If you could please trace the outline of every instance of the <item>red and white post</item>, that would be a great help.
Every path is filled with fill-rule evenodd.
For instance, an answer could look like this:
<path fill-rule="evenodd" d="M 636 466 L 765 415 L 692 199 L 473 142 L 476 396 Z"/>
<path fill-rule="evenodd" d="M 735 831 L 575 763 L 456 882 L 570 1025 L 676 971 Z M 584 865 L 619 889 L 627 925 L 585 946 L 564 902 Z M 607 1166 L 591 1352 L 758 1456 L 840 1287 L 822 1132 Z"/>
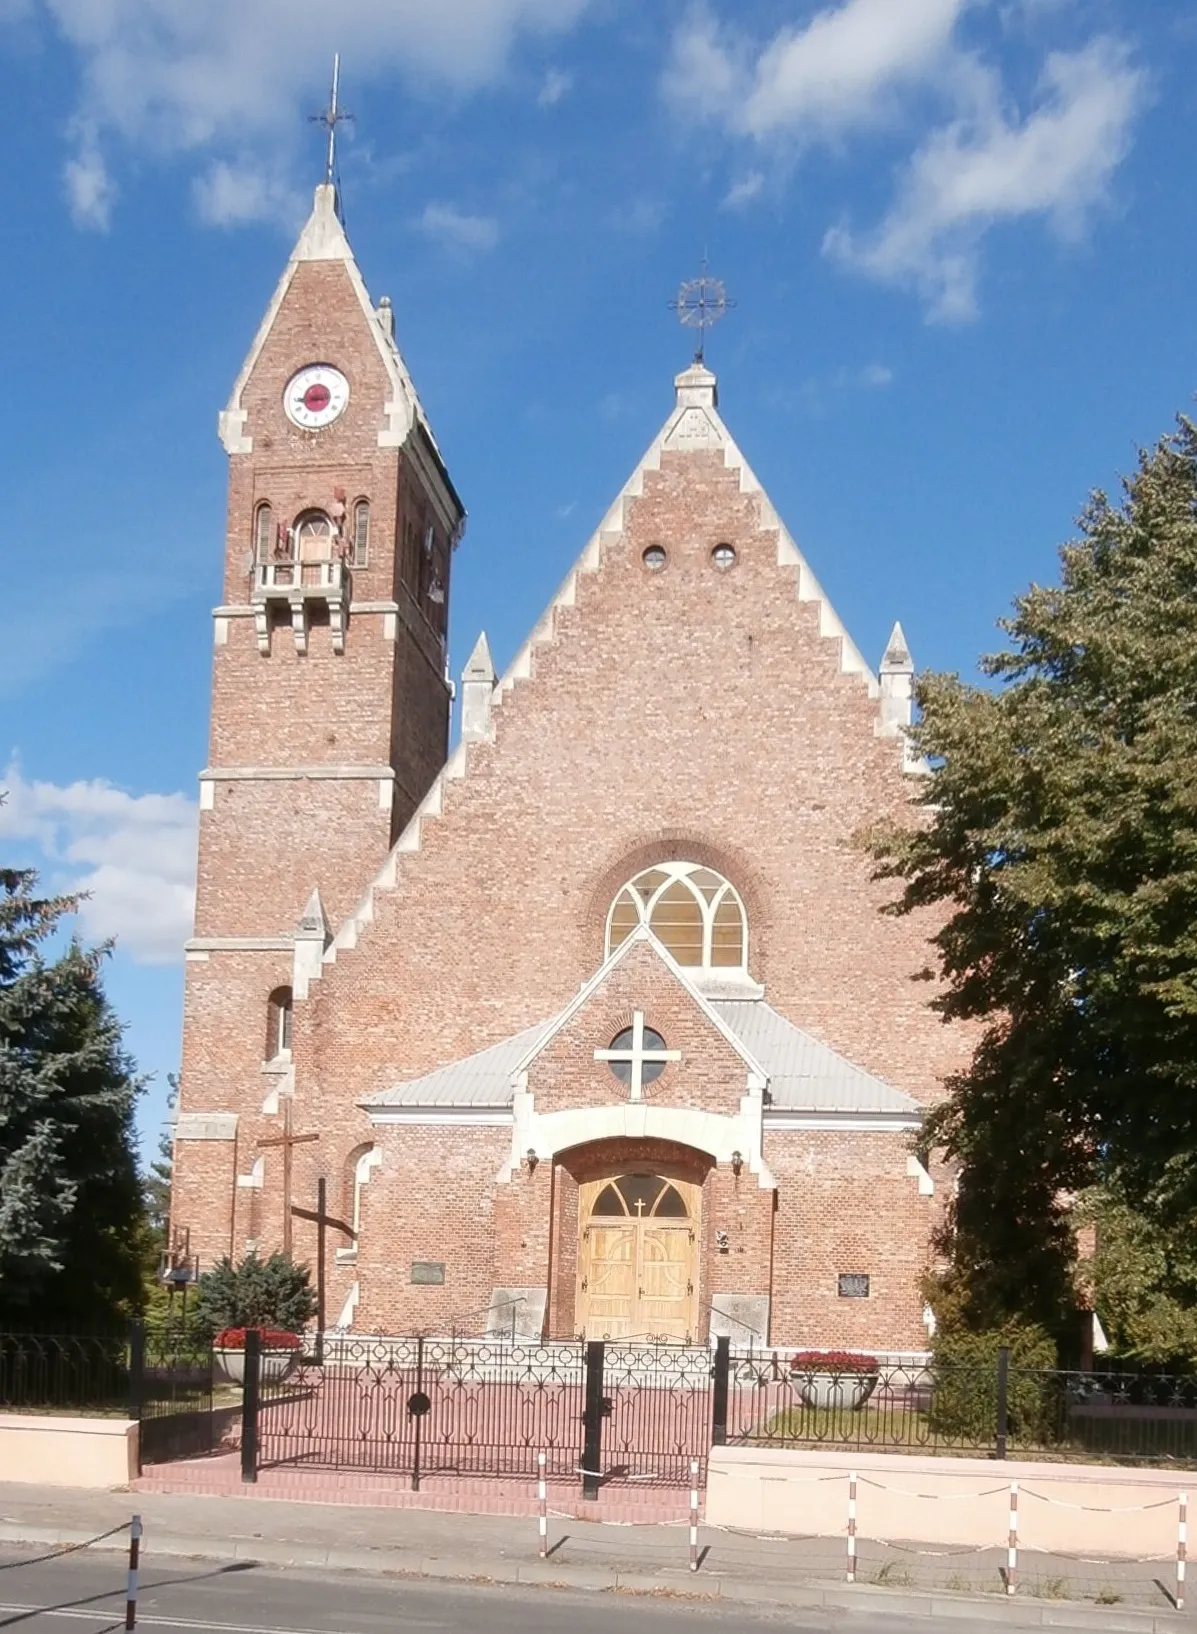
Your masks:
<path fill-rule="evenodd" d="M 130 1539 L 125 1622 L 125 1630 L 130 1634 L 135 1629 L 138 1586 L 140 1541 L 142 1534 L 142 1523 L 140 1515 L 134 1514 L 131 1519 L 130 1528 Z"/>
<path fill-rule="evenodd" d="M 846 1565 L 846 1581 L 852 1584 L 855 1580 L 856 1572 L 857 1527 L 857 1472 L 851 1471 L 848 1478 L 847 1564 Z"/>
<path fill-rule="evenodd" d="M 1185 1603 L 1185 1587 L 1187 1552 L 1187 1492 L 1180 1492 L 1178 1496 L 1178 1522 L 1175 1605 L 1177 1610 L 1183 1610 Z"/>
<path fill-rule="evenodd" d="M 541 1560 L 546 1558 L 548 1553 L 546 1455 L 543 1451 L 538 1454 L 538 1508 L 539 1552 Z"/>
<path fill-rule="evenodd" d="M 699 1547 L 698 1541 L 699 1501 L 699 1475 L 700 1465 L 698 1460 L 693 1459 L 690 1466 L 691 1478 L 690 1503 L 689 1547 L 689 1569 L 693 1572 L 697 1572 Z"/>
<path fill-rule="evenodd" d="M 1006 1577 L 1006 1592 L 1008 1596 L 1014 1596 L 1017 1587 L 1018 1535 L 1018 1481 L 1011 1481 L 1009 1492 L 1009 1514 L 1008 1547 Z"/>

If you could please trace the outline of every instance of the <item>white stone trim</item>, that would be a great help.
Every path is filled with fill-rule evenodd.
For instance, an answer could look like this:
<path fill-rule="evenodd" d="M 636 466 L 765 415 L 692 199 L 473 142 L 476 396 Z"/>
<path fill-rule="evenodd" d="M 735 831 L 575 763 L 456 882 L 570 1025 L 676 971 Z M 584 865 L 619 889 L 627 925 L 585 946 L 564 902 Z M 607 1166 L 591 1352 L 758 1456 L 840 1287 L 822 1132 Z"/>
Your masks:
<path fill-rule="evenodd" d="M 392 767 L 384 765 L 352 764 L 316 764 L 307 766 L 272 766 L 262 765 L 205 767 L 199 774 L 201 782 L 339 780 L 380 780 L 394 781 L 396 775 Z"/>
<path fill-rule="evenodd" d="M 174 1137 L 176 1141 L 182 1140 L 233 1142 L 236 1138 L 239 1120 L 238 1114 L 227 1112 L 181 1112 L 176 1119 Z"/>
<path fill-rule="evenodd" d="M 183 945 L 189 957 L 192 953 L 231 952 L 292 952 L 294 943 L 292 936 L 276 936 L 272 937 L 214 937 L 192 938 Z"/>
<path fill-rule="evenodd" d="M 922 1127 L 923 1113 L 919 1111 L 882 1113 L 874 1112 L 805 1112 L 766 1108 L 763 1121 L 766 1132 L 793 1130 L 815 1130 L 819 1131 L 893 1133 L 916 1131 Z"/>
<path fill-rule="evenodd" d="M 185 949 L 185 963 L 194 963 L 209 962 L 210 956 L 207 951 L 198 951 Z"/>
<path fill-rule="evenodd" d="M 265 1154 L 256 1158 L 248 1174 L 238 1174 L 236 1181 L 237 1187 L 243 1189 L 262 1189 L 264 1185 L 265 1165 Z"/>
<path fill-rule="evenodd" d="M 918 1158 L 913 1154 L 908 1156 L 907 1163 L 907 1176 L 917 1180 L 919 1195 L 929 1197 L 935 1195 L 935 1183 L 929 1172 Z"/>
<path fill-rule="evenodd" d="M 720 1163 L 730 1164 L 736 1151 L 758 1179 L 760 1189 L 775 1189 L 777 1183 L 761 1154 L 760 1094 L 754 1091 L 742 1098 L 739 1113 L 733 1116 L 685 1108 L 626 1102 L 540 1114 L 534 1111 L 533 1097 L 522 1089 L 515 1093 L 512 1155 L 497 1177 L 501 1184 L 511 1180 L 527 1150 L 534 1150 L 540 1160 L 550 1159 L 560 1152 L 600 1140 L 617 1139 L 658 1139 L 684 1145 L 706 1153 Z"/>

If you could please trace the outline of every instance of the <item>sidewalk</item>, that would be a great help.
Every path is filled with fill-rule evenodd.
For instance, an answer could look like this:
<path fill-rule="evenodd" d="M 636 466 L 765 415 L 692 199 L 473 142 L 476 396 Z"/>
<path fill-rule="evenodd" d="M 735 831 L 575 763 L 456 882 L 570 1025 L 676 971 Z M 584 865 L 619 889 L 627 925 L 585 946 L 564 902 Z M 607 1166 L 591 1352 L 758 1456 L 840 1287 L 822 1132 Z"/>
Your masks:
<path fill-rule="evenodd" d="M 607 1524 L 564 1517 L 549 1521 L 550 1558 L 539 1560 L 536 1520 L 493 1515 L 463 1516 L 427 1510 L 290 1502 L 271 1498 L 90 1491 L 0 1483 L 0 1544 L 20 1544 L 30 1551 L 83 1542 L 122 1524 L 136 1509 L 144 1521 L 143 1558 L 148 1569 L 156 1557 L 234 1559 L 329 1570 L 710 1598 L 731 1602 L 918 1616 L 980 1617 L 1013 1628 L 1051 1626 L 1158 1634 L 1192 1627 L 1190 1614 L 1175 1612 L 1166 1594 L 1172 1582 L 1164 1563 L 1101 1563 L 1027 1555 L 1020 1562 L 1020 1594 L 1007 1599 L 1000 1575 L 1003 1551 L 987 1551 L 960 1558 L 861 1539 L 857 1583 L 845 1583 L 843 1538 L 784 1539 L 751 1537 L 703 1527 L 701 1569 L 688 1571 L 688 1528 L 677 1524 Z M 119 1534 L 93 1547 L 119 1551 L 127 1545 Z"/>

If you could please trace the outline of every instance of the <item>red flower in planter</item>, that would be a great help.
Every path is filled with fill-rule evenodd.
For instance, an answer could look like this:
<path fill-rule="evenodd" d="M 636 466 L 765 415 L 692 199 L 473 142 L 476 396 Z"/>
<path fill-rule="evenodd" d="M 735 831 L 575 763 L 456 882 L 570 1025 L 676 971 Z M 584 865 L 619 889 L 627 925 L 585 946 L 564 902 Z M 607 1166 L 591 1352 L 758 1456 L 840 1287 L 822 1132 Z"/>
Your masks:
<path fill-rule="evenodd" d="M 222 1330 L 215 1338 L 214 1346 L 219 1349 L 244 1350 L 246 1333 L 254 1330 L 259 1334 L 261 1349 L 266 1350 L 297 1350 L 303 1347 L 301 1336 L 291 1332 L 266 1328 L 239 1327 Z"/>
<path fill-rule="evenodd" d="M 800 1351 L 792 1357 L 790 1365 L 792 1371 L 807 1373 L 832 1373 L 877 1374 L 881 1368 L 878 1359 L 871 1355 L 841 1351 L 820 1352 L 814 1351 Z"/>

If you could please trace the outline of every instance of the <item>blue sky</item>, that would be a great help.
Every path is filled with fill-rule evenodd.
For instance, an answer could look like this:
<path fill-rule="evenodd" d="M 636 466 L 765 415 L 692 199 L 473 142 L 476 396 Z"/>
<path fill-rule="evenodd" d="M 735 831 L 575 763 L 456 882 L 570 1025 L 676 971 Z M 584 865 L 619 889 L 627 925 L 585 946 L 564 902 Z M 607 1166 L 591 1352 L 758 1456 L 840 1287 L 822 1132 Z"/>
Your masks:
<path fill-rule="evenodd" d="M 1013 594 L 1047 576 L 1089 488 L 1110 486 L 1192 400 L 1195 368 L 1193 151 L 1197 148 L 1197 5 L 1175 0 L 571 0 L 0 0 L 9 155 L 0 300 L 9 391 L 0 395 L 0 437 L 9 457 L 5 627 L 0 659 L 0 855 L 39 866 L 54 885 L 90 887 L 83 933 L 118 938 L 109 983 L 140 1064 L 157 1077 L 141 1114 L 148 1141 L 161 1125 L 165 1073 L 177 1065 L 182 963 L 193 867 L 195 774 L 205 761 L 211 606 L 218 600 L 226 471 L 214 424 L 321 174 L 320 133 L 306 117 L 325 100 L 332 50 L 343 52 L 342 190 L 348 230 L 372 294 L 393 297 L 398 338 L 471 516 L 452 588 L 452 662 L 458 671 L 483 625 L 501 667 L 510 657 L 667 412 L 688 345 L 666 304 L 705 252 L 738 304 L 709 344 L 725 416 L 865 654 L 876 659 L 899 616 L 919 666 L 970 671 Z"/>

